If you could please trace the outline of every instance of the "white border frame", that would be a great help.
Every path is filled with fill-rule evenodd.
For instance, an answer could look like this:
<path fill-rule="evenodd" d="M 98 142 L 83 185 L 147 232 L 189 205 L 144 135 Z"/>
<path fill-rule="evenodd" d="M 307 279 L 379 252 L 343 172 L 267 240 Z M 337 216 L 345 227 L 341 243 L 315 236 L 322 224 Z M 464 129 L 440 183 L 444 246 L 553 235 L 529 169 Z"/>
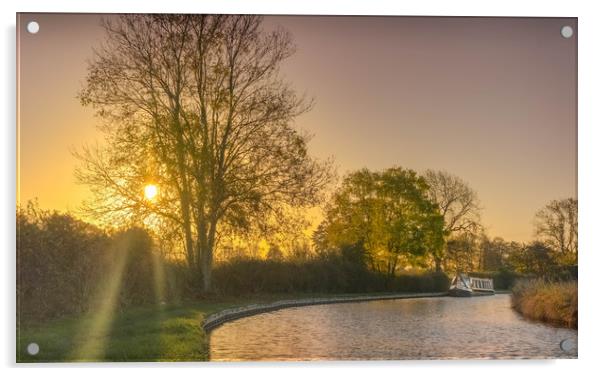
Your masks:
<path fill-rule="evenodd" d="M 432 374 L 464 374 L 468 372 L 506 375 L 511 372 L 522 371 L 565 375 L 596 367 L 600 333 L 599 319 L 602 315 L 600 308 L 598 270 L 602 262 L 602 247 L 597 236 L 599 219 L 602 208 L 599 197 L 602 188 L 599 162 L 602 158 L 600 151 L 602 120 L 600 99 L 597 95 L 602 87 L 602 59 L 600 31 L 601 7 L 594 2 L 558 1 L 532 2 L 514 0 L 496 1 L 472 1 L 468 0 L 388 2 L 384 0 L 366 0 L 354 2 L 347 0 L 323 0 L 318 2 L 270 0 L 209 0 L 115 1 L 24 0 L 17 4 L 2 2 L 3 44 L 4 57 L 0 60 L 3 84 L 1 106 L 6 120 L 2 132 L 2 192 L 0 201 L 3 274 L 1 321 L 5 335 L 0 342 L 0 354 L 3 366 L 9 368 L 8 372 L 40 372 L 40 366 L 15 365 L 15 209 L 16 195 L 15 28 L 16 12 L 153 12 L 291 14 L 341 14 L 471 16 L 499 16 L 578 17 L 579 58 L 579 114 L 578 155 L 579 167 L 578 182 L 580 231 L 580 300 L 579 360 L 533 361 L 413 361 L 369 362 L 204 364 L 190 363 L 169 364 L 153 363 L 80 365 L 46 365 L 44 372 L 63 374 L 78 374 L 83 371 L 95 375 L 105 374 L 110 367 L 112 372 L 132 372 L 131 368 L 144 368 L 149 375 L 162 375 L 169 369 L 177 369 L 177 373 L 196 374 L 206 371 L 224 373 L 280 374 L 284 372 L 295 375 L 311 372 L 362 374 L 373 368 L 382 373 L 413 372 Z"/>

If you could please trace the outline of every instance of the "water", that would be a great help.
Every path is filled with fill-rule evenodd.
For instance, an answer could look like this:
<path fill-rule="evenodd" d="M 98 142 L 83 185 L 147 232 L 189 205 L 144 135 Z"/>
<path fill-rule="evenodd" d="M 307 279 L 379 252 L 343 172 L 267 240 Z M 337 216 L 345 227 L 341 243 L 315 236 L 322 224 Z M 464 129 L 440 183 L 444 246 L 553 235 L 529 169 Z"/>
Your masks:
<path fill-rule="evenodd" d="M 565 353 L 560 347 L 560 341 L 567 339 L 577 344 L 577 331 L 525 320 L 510 308 L 510 295 L 497 295 L 485 297 L 457 298 L 447 297 L 395 300 L 312 306 L 293 308 L 248 317 L 224 324 L 213 331 L 210 336 L 210 359 L 214 361 L 282 360 L 459 359 L 558 358 L 576 358 L 577 349 Z"/>

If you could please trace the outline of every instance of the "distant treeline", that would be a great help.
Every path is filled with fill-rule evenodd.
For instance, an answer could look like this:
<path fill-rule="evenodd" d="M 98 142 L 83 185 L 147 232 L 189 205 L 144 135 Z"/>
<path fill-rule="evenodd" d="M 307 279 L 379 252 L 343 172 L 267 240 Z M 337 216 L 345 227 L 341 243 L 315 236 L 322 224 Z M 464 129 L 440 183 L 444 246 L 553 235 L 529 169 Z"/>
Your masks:
<path fill-rule="evenodd" d="M 163 258 L 153 244 L 153 239 L 147 231 L 137 227 L 111 232 L 107 232 L 67 214 L 43 211 L 31 206 L 17 211 L 17 299 L 20 320 L 42 320 L 86 312 L 108 306 L 117 310 L 134 305 L 170 303 L 202 297 L 202 281 L 197 273 L 191 273 L 185 264 Z M 350 293 L 373 292 L 432 292 L 445 291 L 449 286 L 449 279 L 445 273 L 403 273 L 393 276 L 371 270 L 366 266 L 364 249 L 360 246 L 347 246 L 330 252 L 296 259 L 283 258 L 263 260 L 244 258 L 237 258 L 217 265 L 214 271 L 214 293 L 229 295 L 284 293 Z"/>

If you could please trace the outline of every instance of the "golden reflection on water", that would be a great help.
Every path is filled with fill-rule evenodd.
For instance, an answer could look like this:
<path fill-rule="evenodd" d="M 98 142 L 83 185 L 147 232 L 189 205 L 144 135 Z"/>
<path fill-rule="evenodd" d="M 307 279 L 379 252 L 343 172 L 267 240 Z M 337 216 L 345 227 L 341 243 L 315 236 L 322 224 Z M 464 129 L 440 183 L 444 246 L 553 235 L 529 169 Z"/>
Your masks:
<path fill-rule="evenodd" d="M 245 318 L 226 324 L 212 331 L 210 341 L 210 356 L 213 361 L 263 360 L 267 361 L 284 360 L 455 359 L 538 358 L 575 358 L 578 352 L 566 353 L 560 347 L 560 342 L 565 339 L 577 341 L 577 331 L 524 320 L 511 309 L 509 295 L 496 295 L 486 297 L 464 298 L 431 298 L 377 301 L 292 308 Z"/>

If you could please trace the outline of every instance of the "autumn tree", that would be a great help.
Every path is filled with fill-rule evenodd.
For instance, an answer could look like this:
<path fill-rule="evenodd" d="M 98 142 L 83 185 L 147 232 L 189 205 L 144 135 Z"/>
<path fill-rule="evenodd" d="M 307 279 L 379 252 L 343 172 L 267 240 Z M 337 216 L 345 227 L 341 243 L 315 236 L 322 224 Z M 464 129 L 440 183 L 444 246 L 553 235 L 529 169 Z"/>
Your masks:
<path fill-rule="evenodd" d="M 307 148 L 308 137 L 293 126 L 294 118 L 310 109 L 311 103 L 299 96 L 279 75 L 279 65 L 294 53 L 291 35 L 283 29 L 268 31 L 262 29 L 262 18 L 254 16 L 183 15 L 120 15 L 103 21 L 106 37 L 89 64 L 87 76 L 79 96 L 83 105 L 93 107 L 104 122 L 101 128 L 105 136 L 104 146 L 85 148 L 77 154 L 83 163 L 77 174 L 78 179 L 92 188 L 95 198 L 86 208 L 93 214 L 114 221 L 149 221 L 182 241 L 186 260 L 191 270 L 202 274 L 204 291 L 210 290 L 213 255 L 220 238 L 256 230 L 267 231 L 272 218 L 285 216 L 287 208 L 315 205 L 320 202 L 322 189 L 330 179 L 330 166 L 309 156 Z M 142 192 L 147 184 L 155 184 L 159 193 L 154 199 L 145 198 Z"/>
<path fill-rule="evenodd" d="M 474 237 L 481 228 L 480 221 L 480 214 L 481 210 L 477 194 L 468 184 L 458 177 L 444 171 L 427 170 L 424 174 L 424 178 L 428 186 L 428 196 L 431 201 L 437 204 L 440 213 L 444 218 L 444 229 L 446 236 L 446 240 L 470 235 Z M 440 271 L 443 262 L 446 256 L 446 247 L 439 249 L 434 249 L 432 255 L 436 270 Z"/>
<path fill-rule="evenodd" d="M 341 187 L 336 191 L 325 209 L 325 219 L 314 236 L 319 249 L 332 248 L 340 248 L 345 245 L 361 244 L 367 251 L 368 261 L 372 268 L 392 276 L 400 266 L 415 265 L 420 263 L 429 249 L 443 247 L 443 219 L 436 208 L 428 199 L 426 182 L 413 171 L 395 167 L 383 171 L 373 172 L 366 169 L 349 174 L 344 180 Z"/>
<path fill-rule="evenodd" d="M 561 263 L 569 265 L 573 265 L 577 263 L 578 248 L 578 200 L 571 198 L 560 200 L 553 200 L 537 212 L 535 218 L 535 234 L 543 243 L 556 252 Z"/>

